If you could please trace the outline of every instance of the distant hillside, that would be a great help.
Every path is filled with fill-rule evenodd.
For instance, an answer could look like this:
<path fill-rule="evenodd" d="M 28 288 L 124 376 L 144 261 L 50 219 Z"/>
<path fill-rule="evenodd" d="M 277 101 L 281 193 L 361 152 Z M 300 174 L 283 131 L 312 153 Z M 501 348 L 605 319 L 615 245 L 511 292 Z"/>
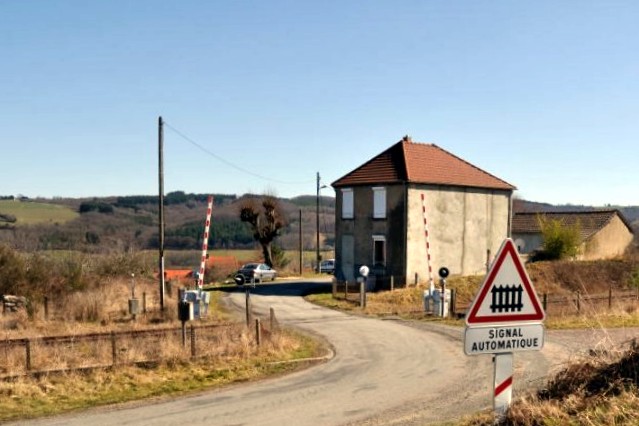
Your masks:
<path fill-rule="evenodd" d="M 8 216 L 16 220 L 7 221 L 12 226 L 40 224 L 40 223 L 61 224 L 77 218 L 79 214 L 71 208 L 50 202 L 36 202 L 28 200 L 12 199 L 14 200 L 2 199 L 0 202 L 0 215 Z"/>
<path fill-rule="evenodd" d="M 18 220 L 11 231 L 0 231 L 0 242 L 6 242 L 17 248 L 27 250 L 50 249 L 97 251 L 152 249 L 158 247 L 158 196 L 124 196 L 83 199 L 58 199 L 24 203 L 33 206 L 51 206 L 48 210 L 41 210 L 37 221 Z M 288 223 L 276 243 L 288 250 L 298 249 L 301 229 L 303 250 L 314 250 L 316 243 L 316 221 L 319 217 L 321 245 L 332 248 L 334 237 L 334 198 L 321 196 L 318 216 L 315 196 L 303 196 L 290 199 L 278 199 Z M 165 249 L 200 249 L 208 194 L 189 194 L 179 191 L 165 195 Z M 248 198 L 260 196 L 247 194 L 241 197 L 227 194 L 213 194 L 214 200 L 213 218 L 210 231 L 209 248 L 254 248 L 255 244 L 248 225 L 239 221 L 239 205 Z M 17 201 L 0 200 L 0 203 L 22 205 Z M 65 222 L 59 212 L 67 212 Z M 13 215 L 14 209 L 6 212 Z"/>

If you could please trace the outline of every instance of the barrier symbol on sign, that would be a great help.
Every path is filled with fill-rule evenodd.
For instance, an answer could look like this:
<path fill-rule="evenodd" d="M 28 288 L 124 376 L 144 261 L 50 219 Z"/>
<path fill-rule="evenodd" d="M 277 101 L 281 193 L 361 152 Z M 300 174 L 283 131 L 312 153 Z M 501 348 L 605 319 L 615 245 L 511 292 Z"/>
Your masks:
<path fill-rule="evenodd" d="M 505 285 L 507 286 L 498 285 L 500 286 L 495 286 L 491 289 L 492 301 L 490 308 L 491 312 L 521 312 L 523 307 L 522 298 L 523 288 L 521 285 L 517 286 L 513 285 L 511 286 Z"/>

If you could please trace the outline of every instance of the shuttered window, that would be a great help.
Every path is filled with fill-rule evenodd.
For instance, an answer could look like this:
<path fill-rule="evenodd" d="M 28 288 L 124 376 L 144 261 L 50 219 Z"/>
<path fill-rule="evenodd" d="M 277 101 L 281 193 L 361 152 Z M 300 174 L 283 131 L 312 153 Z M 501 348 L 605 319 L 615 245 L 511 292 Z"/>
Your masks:
<path fill-rule="evenodd" d="M 352 219 L 354 216 L 354 203 L 353 190 L 349 188 L 347 189 L 342 189 L 342 219 Z"/>
<path fill-rule="evenodd" d="M 386 188 L 382 187 L 373 187 L 373 193 L 374 197 L 373 202 L 374 208 L 373 214 L 373 218 L 380 219 L 386 218 Z"/>

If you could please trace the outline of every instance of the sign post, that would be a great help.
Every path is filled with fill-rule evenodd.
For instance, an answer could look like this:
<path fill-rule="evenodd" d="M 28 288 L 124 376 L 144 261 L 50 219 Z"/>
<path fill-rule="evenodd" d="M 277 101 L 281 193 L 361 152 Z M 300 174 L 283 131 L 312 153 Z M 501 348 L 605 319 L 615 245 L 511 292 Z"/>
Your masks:
<path fill-rule="evenodd" d="M 475 298 L 471 304 L 466 317 L 466 327 L 464 335 L 464 351 L 466 355 L 493 354 L 495 364 L 493 403 L 495 414 L 499 417 L 504 415 L 511 403 L 513 375 L 513 353 L 520 351 L 542 350 L 545 334 L 543 323 L 545 313 L 512 240 L 507 237 L 502 244 Z"/>

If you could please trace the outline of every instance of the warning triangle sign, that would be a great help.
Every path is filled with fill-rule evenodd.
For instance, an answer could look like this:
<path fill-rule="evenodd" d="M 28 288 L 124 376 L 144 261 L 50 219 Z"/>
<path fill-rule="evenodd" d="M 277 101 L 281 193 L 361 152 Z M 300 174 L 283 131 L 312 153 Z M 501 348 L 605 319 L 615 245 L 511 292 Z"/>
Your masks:
<path fill-rule="evenodd" d="M 541 322 L 546 317 L 539 300 L 512 240 L 508 238 L 503 242 L 477 295 L 471 305 L 466 316 L 466 325 L 480 325 L 503 324 L 519 322 Z"/>

